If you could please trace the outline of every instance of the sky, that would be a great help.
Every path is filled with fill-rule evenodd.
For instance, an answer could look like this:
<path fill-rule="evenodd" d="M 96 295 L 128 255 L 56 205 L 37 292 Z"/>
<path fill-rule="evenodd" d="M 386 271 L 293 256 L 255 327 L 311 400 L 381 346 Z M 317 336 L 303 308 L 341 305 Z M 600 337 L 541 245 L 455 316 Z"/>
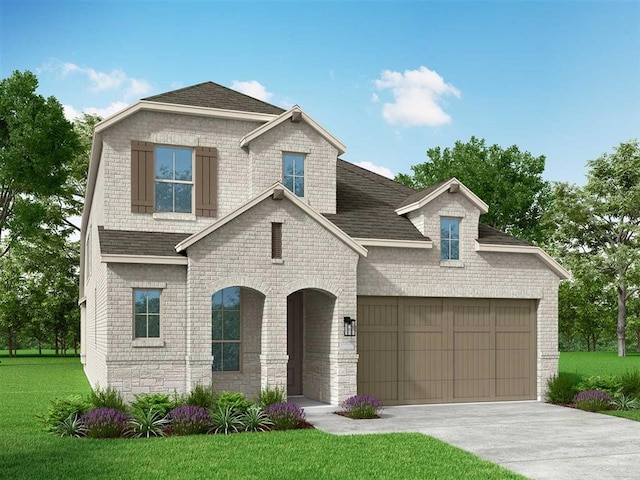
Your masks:
<path fill-rule="evenodd" d="M 619 143 L 640 137 L 640 1 L 487 1 L 483 2 L 339 1 L 310 2 L 186 1 L 66 1 L 0 0 L 0 77 L 7 78 L 16 70 L 30 70 L 39 77 L 39 94 L 57 97 L 69 119 L 86 112 L 107 116 L 147 96 L 211 80 L 285 108 L 296 104 L 346 145 L 344 159 L 391 177 L 427 160 L 426 150 L 433 147 L 447 147 L 475 136 L 506 148 L 512 145 L 546 158 L 545 180 L 585 184 L 588 161 L 614 149 Z"/>

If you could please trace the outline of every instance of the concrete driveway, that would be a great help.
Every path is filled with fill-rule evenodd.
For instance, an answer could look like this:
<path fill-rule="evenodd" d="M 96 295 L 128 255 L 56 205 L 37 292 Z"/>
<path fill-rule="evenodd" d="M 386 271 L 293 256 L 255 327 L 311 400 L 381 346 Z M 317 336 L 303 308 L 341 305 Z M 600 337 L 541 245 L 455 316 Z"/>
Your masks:
<path fill-rule="evenodd" d="M 321 430 L 338 435 L 397 432 L 418 432 L 435 437 L 533 479 L 563 480 L 608 479 L 640 479 L 640 422 L 633 421 L 536 402 L 495 403 L 386 407 L 380 420 L 353 420 L 333 414 L 336 408 L 327 406 L 305 407 L 308 420 Z"/>

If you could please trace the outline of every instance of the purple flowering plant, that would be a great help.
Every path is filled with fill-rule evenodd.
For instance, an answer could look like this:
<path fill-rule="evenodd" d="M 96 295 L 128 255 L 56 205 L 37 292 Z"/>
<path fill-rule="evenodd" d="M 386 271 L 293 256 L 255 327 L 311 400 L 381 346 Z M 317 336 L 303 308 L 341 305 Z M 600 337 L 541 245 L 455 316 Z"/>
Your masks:
<path fill-rule="evenodd" d="M 287 402 L 273 403 L 265 409 L 265 413 L 273 423 L 273 428 L 276 430 L 285 430 L 298 428 L 306 415 L 301 407 L 293 403 Z"/>
<path fill-rule="evenodd" d="M 90 410 L 80 418 L 84 426 L 85 424 L 87 437 L 94 438 L 114 438 L 121 437 L 128 423 L 128 418 L 126 414 L 118 410 L 111 408 L 102 407 Z"/>
<path fill-rule="evenodd" d="M 361 419 L 367 419 L 378 418 L 383 406 L 378 398 L 368 395 L 356 395 L 349 398 L 342 403 L 342 413 L 350 418 Z"/>
<path fill-rule="evenodd" d="M 211 418 L 207 410 L 202 407 L 190 405 L 184 405 L 172 409 L 167 416 L 173 434 L 178 435 L 188 435 L 206 433 L 211 422 Z"/>
<path fill-rule="evenodd" d="M 608 394 L 600 390 L 587 390 L 579 393 L 574 397 L 574 401 L 578 409 L 593 412 L 607 410 L 612 400 Z"/>

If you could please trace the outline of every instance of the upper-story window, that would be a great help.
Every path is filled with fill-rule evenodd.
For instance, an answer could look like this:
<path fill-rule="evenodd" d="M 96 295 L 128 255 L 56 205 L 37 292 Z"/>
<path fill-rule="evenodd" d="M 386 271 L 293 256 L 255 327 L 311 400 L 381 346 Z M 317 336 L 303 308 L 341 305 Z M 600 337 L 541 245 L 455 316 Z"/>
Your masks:
<path fill-rule="evenodd" d="M 192 213 L 193 169 L 193 153 L 191 149 L 171 147 L 163 147 L 157 146 L 155 150 L 155 212 L 169 212 Z"/>
<path fill-rule="evenodd" d="M 293 153 L 285 153 L 283 156 L 283 182 L 285 187 L 294 193 L 298 197 L 305 197 L 305 183 L 304 179 L 305 173 L 305 157 L 303 154 Z"/>
<path fill-rule="evenodd" d="M 449 218 L 443 217 L 441 220 L 441 259 L 446 260 L 459 260 L 459 241 L 460 219 L 456 218 Z"/>

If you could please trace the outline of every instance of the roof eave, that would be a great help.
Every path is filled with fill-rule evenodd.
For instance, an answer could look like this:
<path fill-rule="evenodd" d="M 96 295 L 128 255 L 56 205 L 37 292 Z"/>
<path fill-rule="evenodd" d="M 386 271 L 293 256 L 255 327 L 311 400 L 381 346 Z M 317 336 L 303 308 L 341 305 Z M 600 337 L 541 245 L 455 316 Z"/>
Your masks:
<path fill-rule="evenodd" d="M 333 223 L 310 207 L 291 192 L 280 182 L 276 183 L 256 197 L 235 210 L 199 232 L 190 236 L 175 246 L 175 250 L 179 253 L 184 251 L 191 246 L 208 235 L 252 208 L 273 194 L 276 189 L 281 189 L 285 198 L 289 199 L 294 204 L 358 254 L 366 257 L 368 252 L 366 248 L 361 245 Z"/>
<path fill-rule="evenodd" d="M 250 144 L 250 142 L 292 117 L 294 112 L 298 112 L 301 114 L 302 120 L 315 130 L 333 146 L 338 150 L 338 156 L 346 152 L 346 146 L 311 117 L 302 110 L 298 105 L 295 105 L 280 115 L 274 118 L 270 121 L 250 132 L 240 140 L 240 146 L 244 147 Z"/>
<path fill-rule="evenodd" d="M 420 209 L 448 190 L 452 184 L 458 184 L 460 193 L 461 193 L 475 206 L 479 209 L 481 214 L 484 214 L 488 212 L 488 205 L 477 196 L 460 181 L 454 177 L 433 191 L 427 194 L 421 199 L 411 204 L 399 208 L 394 211 L 399 215 L 402 215 Z"/>
<path fill-rule="evenodd" d="M 489 244 L 481 243 L 476 240 L 475 243 L 475 250 L 481 252 L 508 253 L 534 254 L 557 275 L 562 280 L 567 280 L 572 278 L 571 273 L 567 270 L 548 254 L 539 247 L 530 245 L 517 245 Z"/>

